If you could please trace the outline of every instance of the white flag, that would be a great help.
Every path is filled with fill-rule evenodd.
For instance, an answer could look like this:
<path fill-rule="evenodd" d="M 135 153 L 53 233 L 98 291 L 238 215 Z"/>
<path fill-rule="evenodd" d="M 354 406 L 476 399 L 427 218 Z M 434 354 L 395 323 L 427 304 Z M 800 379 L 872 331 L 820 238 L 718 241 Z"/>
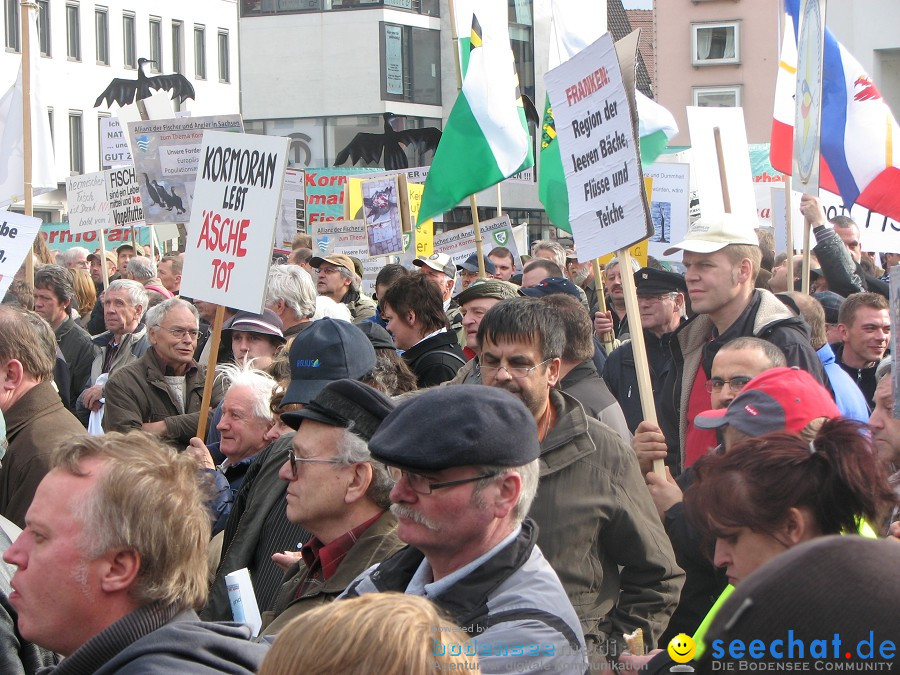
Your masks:
<path fill-rule="evenodd" d="M 0 207 L 24 200 L 24 138 L 22 66 L 15 83 L 0 100 Z M 29 23 L 31 53 L 22 57 L 30 59 L 31 127 L 32 178 L 33 195 L 38 195 L 57 189 L 57 183 L 51 135 L 47 110 L 42 102 L 40 93 L 37 22 L 36 14 L 31 14 Z"/>

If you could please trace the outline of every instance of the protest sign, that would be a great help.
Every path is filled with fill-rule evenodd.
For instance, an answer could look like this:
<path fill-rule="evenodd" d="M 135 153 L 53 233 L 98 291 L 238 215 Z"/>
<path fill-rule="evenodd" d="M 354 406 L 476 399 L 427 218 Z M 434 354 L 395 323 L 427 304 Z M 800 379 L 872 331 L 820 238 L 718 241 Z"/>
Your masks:
<path fill-rule="evenodd" d="M 807 194 L 817 195 L 819 188 L 819 179 L 822 97 L 825 31 L 825 13 L 824 0 L 801 0 L 799 30 L 798 34 L 793 151 L 793 182 L 795 189 Z"/>
<path fill-rule="evenodd" d="M 690 195 L 690 165 L 685 163 L 669 163 L 657 162 L 644 169 L 644 176 L 652 179 L 650 213 L 654 228 L 654 233 L 650 238 L 648 246 L 649 255 L 663 259 L 665 249 L 671 246 L 673 242 L 678 242 L 685 238 L 689 223 Z"/>
<path fill-rule="evenodd" d="M 362 215 L 367 229 L 368 251 L 370 256 L 384 256 L 396 253 L 401 253 L 403 249 L 402 234 L 410 230 L 409 219 L 409 210 L 405 176 L 401 174 L 363 180 L 361 184 L 361 196 L 363 204 Z"/>
<path fill-rule="evenodd" d="M 125 134 L 126 130 L 118 118 L 110 117 L 105 117 L 99 119 L 100 127 L 100 139 L 101 167 L 105 169 L 123 165 L 131 165 L 133 161 L 127 138 Z"/>
<path fill-rule="evenodd" d="M 69 205 L 69 217 L 70 229 L 74 232 L 144 224 L 144 216 L 138 186 L 133 167 L 129 166 L 66 178 L 66 188 Z"/>
<path fill-rule="evenodd" d="M 722 145 L 722 152 L 730 206 L 730 212 L 746 218 L 749 223 L 757 224 L 756 205 L 742 108 L 722 108 L 688 107 L 687 111 L 692 149 L 693 170 L 699 195 L 702 218 L 713 218 L 717 215 L 725 212 L 725 201 L 723 197 L 723 182 L 720 176 L 714 129 L 719 128 Z"/>
<path fill-rule="evenodd" d="M 414 235 L 416 251 L 416 255 L 427 257 L 433 254 L 434 250 L 434 224 L 432 218 L 421 223 L 418 222 L 418 215 L 421 204 L 424 191 L 424 184 L 408 184 L 407 189 L 409 197 L 409 203 L 410 219 L 414 226 Z M 407 249 L 406 242 L 404 242 L 404 251 Z"/>
<path fill-rule="evenodd" d="M 289 144 L 289 138 L 205 131 L 196 182 L 195 203 L 189 226 L 181 290 L 186 296 L 259 314 L 264 308 L 267 275 L 263 271 L 269 268 L 275 232 L 281 206 L 281 194 Z"/>
<path fill-rule="evenodd" d="M 295 236 L 299 232 L 305 231 L 304 182 L 304 171 L 290 168 L 285 171 L 284 183 L 282 193 L 282 201 L 279 242 L 286 247 L 290 247 Z"/>
<path fill-rule="evenodd" d="M 243 129 L 240 115 L 177 118 L 132 122 L 128 122 L 128 133 L 147 223 L 184 223 L 191 219 L 196 177 L 201 154 L 204 130 L 241 133 Z"/>
<path fill-rule="evenodd" d="M 313 226 L 314 252 L 315 256 L 323 256 L 333 253 L 342 254 L 357 257 L 362 261 L 364 270 L 362 287 L 364 293 L 371 294 L 374 290 L 374 283 L 375 277 L 382 267 L 390 261 L 385 256 L 373 257 L 369 256 L 365 224 L 363 220 L 347 221 L 321 222 Z"/>
<path fill-rule="evenodd" d="M 521 270 L 521 259 L 512 229 L 511 221 L 508 215 L 480 222 L 480 227 L 483 238 L 483 252 L 485 256 L 494 248 L 500 246 L 508 248 L 512 254 L 517 265 Z M 452 230 L 434 236 L 434 252 L 447 253 L 457 265 L 476 251 L 474 230 L 472 225 Z"/>
<path fill-rule="evenodd" d="M 16 273 L 20 268 L 32 246 L 34 240 L 40 230 L 42 220 L 10 211 L 3 211 L 0 215 L 0 298 L 4 297 Z"/>
<path fill-rule="evenodd" d="M 99 248 L 101 244 L 97 230 L 88 230 L 81 232 L 71 232 L 69 222 L 61 223 L 43 223 L 40 229 L 51 251 L 64 251 L 76 246 L 80 246 L 93 250 Z M 140 245 L 150 245 L 152 240 L 150 228 L 142 227 L 133 229 L 129 227 L 111 227 L 105 231 L 106 244 L 109 249 L 113 249 L 125 243 L 131 244 L 134 236 Z"/>
<path fill-rule="evenodd" d="M 643 182 L 628 96 L 611 36 L 606 34 L 572 58 L 547 73 L 545 81 L 555 119 L 568 192 L 572 233 L 581 256 L 590 259 L 627 247 L 652 235 L 653 230 L 644 206 Z"/>

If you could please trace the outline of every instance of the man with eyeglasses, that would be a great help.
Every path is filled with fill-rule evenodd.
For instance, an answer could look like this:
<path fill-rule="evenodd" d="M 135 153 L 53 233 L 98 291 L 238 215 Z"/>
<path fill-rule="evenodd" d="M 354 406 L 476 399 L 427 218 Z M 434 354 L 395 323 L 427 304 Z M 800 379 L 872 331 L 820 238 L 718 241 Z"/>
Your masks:
<path fill-rule="evenodd" d="M 390 494 L 399 538 L 409 546 L 377 566 L 369 569 L 349 586 L 343 598 L 374 592 L 397 592 L 424 596 L 449 616 L 470 638 L 469 646 L 477 650 L 482 673 L 529 672 L 533 670 L 580 673 L 587 671 L 585 642 L 578 618 L 556 575 L 536 544 L 537 526 L 527 515 L 538 487 L 540 450 L 534 418 L 526 407 L 506 392 L 477 385 L 435 388 L 400 404 L 383 422 L 368 444 L 373 458 L 387 465 L 396 481 Z"/>
<path fill-rule="evenodd" d="M 150 347 L 140 358 L 112 373 L 104 388 L 105 406 L 103 421 L 103 430 L 126 432 L 133 429 L 140 429 L 163 437 L 182 448 L 188 445 L 197 430 L 205 378 L 205 367 L 196 365 L 193 356 L 199 334 L 199 316 L 195 307 L 184 300 L 173 298 L 156 305 L 147 312 L 145 319 Z M 217 400 L 212 402 L 212 409 L 219 404 Z"/>
<path fill-rule="evenodd" d="M 291 562 L 271 610 L 263 615 L 262 635 L 275 635 L 296 616 L 333 600 L 362 572 L 385 559 L 404 546 L 396 536 L 397 520 L 389 510 L 393 481 L 384 465 L 372 460 L 366 443 L 395 406 L 389 398 L 372 388 L 355 380 L 343 379 L 329 384 L 302 410 L 281 414 L 285 424 L 297 430 L 279 473 L 280 478 L 287 482 L 286 513 L 288 520 L 307 529 L 313 536 L 300 550 L 300 556 L 285 557 Z"/>
<path fill-rule="evenodd" d="M 641 627 L 648 647 L 654 646 L 678 600 L 683 577 L 643 481 L 635 454 L 615 431 L 586 413 L 579 401 L 557 390 L 566 331 L 559 313 L 549 311 L 544 301 L 526 297 L 503 301 L 486 312 L 479 328 L 482 383 L 511 392 L 525 404 L 535 420 L 541 459 L 541 488 L 529 512 L 540 528 L 538 543 L 559 576 L 581 622 L 587 641 L 599 645 L 599 654 L 613 661 L 625 646 L 623 634 Z M 493 437 L 509 442 L 504 430 L 492 428 Z"/>
<path fill-rule="evenodd" d="M 647 356 L 654 394 L 658 395 L 665 377 L 671 365 L 672 356 L 668 346 L 669 336 L 684 322 L 686 285 L 682 275 L 672 272 L 645 267 L 634 273 L 634 277 Z M 618 401 L 625 416 L 629 430 L 633 434 L 644 419 L 639 390 L 632 343 L 629 341 L 611 352 L 606 361 L 602 375 L 610 391 Z M 650 469 L 641 461 L 642 472 Z"/>
<path fill-rule="evenodd" d="M 348 308 L 354 323 L 359 323 L 375 316 L 376 305 L 374 301 L 361 292 L 361 279 L 357 272 L 353 261 L 349 256 L 341 254 L 330 254 L 323 257 L 314 257 L 310 259 L 310 265 L 316 269 L 317 275 L 315 280 L 318 294 L 324 296 L 329 297 L 336 302 L 345 304 Z"/>

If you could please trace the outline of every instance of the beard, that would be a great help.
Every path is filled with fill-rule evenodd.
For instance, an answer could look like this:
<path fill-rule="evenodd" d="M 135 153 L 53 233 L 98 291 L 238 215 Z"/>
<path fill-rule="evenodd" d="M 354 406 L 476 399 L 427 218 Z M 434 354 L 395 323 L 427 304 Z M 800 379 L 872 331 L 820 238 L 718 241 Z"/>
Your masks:
<path fill-rule="evenodd" d="M 504 389 L 514 395 L 521 400 L 536 419 L 542 414 L 547 404 L 548 388 L 541 389 L 546 395 L 542 397 L 533 391 L 527 390 L 521 387 L 515 379 L 511 379 L 504 382 L 495 382 L 493 386 Z M 535 377 L 537 374 L 533 373 L 531 377 Z"/>
<path fill-rule="evenodd" d="M 591 269 L 586 266 L 582 268 L 573 268 L 570 272 L 570 280 L 578 286 L 582 286 L 587 280 L 591 273 Z"/>

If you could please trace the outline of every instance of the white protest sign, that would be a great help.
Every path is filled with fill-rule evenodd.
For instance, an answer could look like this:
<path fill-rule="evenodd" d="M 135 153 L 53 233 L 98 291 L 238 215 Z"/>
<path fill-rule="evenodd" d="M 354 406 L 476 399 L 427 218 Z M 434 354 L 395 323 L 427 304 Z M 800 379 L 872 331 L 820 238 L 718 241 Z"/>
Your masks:
<path fill-rule="evenodd" d="M 364 221 L 360 220 L 322 222 L 315 224 L 313 228 L 314 250 L 315 255 L 321 257 L 332 253 L 352 256 L 361 260 L 364 269 L 362 291 L 367 294 L 374 292 L 374 280 L 381 268 L 389 262 L 388 258 L 384 256 L 370 257 L 366 229 Z"/>
<path fill-rule="evenodd" d="M 688 107 L 687 112 L 692 150 L 693 170 L 699 195 L 702 218 L 712 218 L 725 211 L 714 133 L 714 128 L 719 128 L 730 204 L 732 213 L 740 215 L 755 226 L 758 221 L 751 169 L 742 108 L 726 108 Z"/>
<path fill-rule="evenodd" d="M 125 129 L 118 118 L 100 118 L 100 139 L 101 165 L 104 169 L 116 166 L 132 164 L 132 158 Z"/>
<path fill-rule="evenodd" d="M 30 251 L 34 240 L 40 230 L 42 220 L 10 211 L 3 211 L 0 215 L 0 299 L 5 295 L 16 273 L 20 268 L 25 259 L 26 254 Z"/>
<path fill-rule="evenodd" d="M 498 218 L 483 221 L 479 224 L 483 240 L 482 249 L 485 256 L 494 248 L 502 246 L 510 250 L 519 269 L 521 269 L 521 258 L 509 216 L 505 215 Z M 474 229 L 471 225 L 434 235 L 434 251 L 449 255 L 456 264 L 464 262 L 466 258 L 476 252 Z"/>
<path fill-rule="evenodd" d="M 612 37 L 606 34 L 575 56 L 547 73 L 545 81 L 555 119 L 563 166 L 566 177 L 572 232 L 580 256 L 590 259 L 630 246 L 652 234 L 645 211 L 641 171 L 628 99 Z"/>
<path fill-rule="evenodd" d="M 194 197 L 195 206 L 189 224 L 181 291 L 186 296 L 255 313 L 261 313 L 265 303 L 267 271 L 270 265 L 276 227 L 280 216 L 282 186 L 290 138 L 211 131 L 205 131 L 203 136 Z"/>
<path fill-rule="evenodd" d="M 784 185 L 770 187 L 771 203 L 771 223 L 774 230 L 776 253 L 785 252 L 787 247 L 786 236 L 786 205 Z M 798 251 L 803 251 L 804 217 L 799 209 L 801 194 L 792 190 L 792 239 L 794 248 Z M 810 231 L 810 251 L 815 246 L 816 242 L 814 234 Z"/>
<path fill-rule="evenodd" d="M 66 188 L 69 205 L 69 229 L 73 232 L 83 232 L 109 228 L 117 226 L 124 227 L 143 223 L 144 217 L 139 190 L 133 167 L 129 166 L 66 178 Z"/>
<path fill-rule="evenodd" d="M 655 230 L 648 243 L 648 254 L 658 258 L 665 258 L 664 251 L 674 243 L 684 239 L 689 225 L 690 191 L 690 165 L 685 163 L 670 163 L 656 162 L 643 170 L 644 177 L 652 178 L 652 184 L 650 214 Z"/>
<path fill-rule="evenodd" d="M 139 181 L 146 221 L 151 224 L 164 223 L 182 223 L 191 219 L 196 177 L 201 154 L 200 150 L 204 130 L 243 132 L 242 122 L 239 114 L 218 116 L 162 119 L 128 123 L 128 135 L 133 155 L 136 174 Z"/>
<path fill-rule="evenodd" d="M 66 192 L 69 209 L 68 214 L 69 230 L 73 232 L 94 231 L 111 227 L 112 222 L 107 195 L 105 172 L 101 171 L 66 178 Z"/>

